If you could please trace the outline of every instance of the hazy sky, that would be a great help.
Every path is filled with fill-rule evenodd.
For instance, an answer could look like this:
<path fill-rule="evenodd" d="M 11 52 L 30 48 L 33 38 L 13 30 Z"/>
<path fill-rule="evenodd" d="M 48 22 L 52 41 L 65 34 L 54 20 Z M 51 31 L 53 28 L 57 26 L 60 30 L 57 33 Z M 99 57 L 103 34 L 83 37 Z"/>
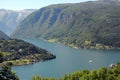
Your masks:
<path fill-rule="evenodd" d="M 66 3 L 77 3 L 87 1 L 89 0 L 0 0 L 0 9 L 9 9 L 16 10 L 29 9 L 38 9 L 45 6 L 53 4 Z"/>

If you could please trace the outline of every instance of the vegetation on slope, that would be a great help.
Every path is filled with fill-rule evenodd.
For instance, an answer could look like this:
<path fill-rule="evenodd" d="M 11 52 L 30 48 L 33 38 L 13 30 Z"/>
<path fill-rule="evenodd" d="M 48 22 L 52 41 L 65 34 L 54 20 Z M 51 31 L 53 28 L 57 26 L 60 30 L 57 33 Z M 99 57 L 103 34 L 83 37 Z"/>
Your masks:
<path fill-rule="evenodd" d="M 13 39 L 7 40 L 1 39 L 0 42 L 0 62 L 2 62 L 1 65 L 5 64 L 14 65 L 19 65 L 28 64 L 40 61 L 43 61 L 55 58 L 56 57 L 47 51 L 43 49 L 37 47 L 29 43 L 25 42 L 21 40 Z"/>
<path fill-rule="evenodd" d="M 0 80 L 19 80 L 16 74 L 14 74 L 16 73 L 12 71 L 10 67 L 5 65 L 6 66 L 2 66 L 0 69 Z"/>
<path fill-rule="evenodd" d="M 108 49 L 112 48 L 112 49 L 120 47 L 120 4 L 119 2 L 95 1 L 87 2 L 86 2 L 74 4 L 65 4 L 53 5 L 42 8 L 39 10 L 35 12 L 30 15 L 20 24 L 16 30 L 12 35 L 12 37 L 18 37 L 16 38 L 25 37 L 30 37 L 37 38 L 41 37 L 47 39 L 56 39 L 61 42 L 65 43 L 67 45 L 71 44 L 81 48 L 97 48 L 96 45 L 98 44 L 103 46 L 102 49 L 104 49 L 108 48 Z M 89 41 L 90 43 L 86 45 L 85 41 Z M 32 31 L 32 35 L 31 33 Z"/>
<path fill-rule="evenodd" d="M 118 63 L 117 65 L 111 68 L 99 68 L 98 70 L 94 70 L 90 71 L 86 70 L 79 71 L 66 75 L 64 75 L 64 77 L 58 79 L 54 78 L 43 78 L 39 76 L 35 76 L 31 78 L 33 79 L 30 80 L 120 80 L 120 64 Z"/>

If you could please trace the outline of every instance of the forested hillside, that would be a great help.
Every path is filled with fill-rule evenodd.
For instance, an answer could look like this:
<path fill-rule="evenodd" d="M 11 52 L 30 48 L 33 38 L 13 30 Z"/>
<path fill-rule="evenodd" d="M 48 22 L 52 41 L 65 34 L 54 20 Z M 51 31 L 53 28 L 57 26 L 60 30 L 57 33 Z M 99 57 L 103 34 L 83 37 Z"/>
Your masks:
<path fill-rule="evenodd" d="M 56 57 L 47 51 L 43 49 L 37 47 L 29 43 L 22 40 L 12 39 L 7 40 L 1 39 L 0 42 L 0 65 L 6 64 L 11 65 L 19 65 L 28 64 L 35 63 L 39 61 L 43 61 L 53 59 Z"/>
<path fill-rule="evenodd" d="M 23 20 L 17 28 L 12 35 L 12 37 L 17 38 L 23 38 L 27 37 L 32 38 L 39 38 L 41 37 L 49 40 L 50 39 L 55 39 L 60 42 L 64 43 L 67 45 L 75 46 L 81 48 L 87 48 L 94 49 L 92 48 L 101 49 L 115 49 L 115 48 L 119 49 L 120 45 L 120 2 L 116 1 L 109 2 L 105 1 L 88 1 L 90 2 L 85 2 L 73 4 L 63 4 L 53 5 L 42 8 L 28 16 L 25 20 Z"/>

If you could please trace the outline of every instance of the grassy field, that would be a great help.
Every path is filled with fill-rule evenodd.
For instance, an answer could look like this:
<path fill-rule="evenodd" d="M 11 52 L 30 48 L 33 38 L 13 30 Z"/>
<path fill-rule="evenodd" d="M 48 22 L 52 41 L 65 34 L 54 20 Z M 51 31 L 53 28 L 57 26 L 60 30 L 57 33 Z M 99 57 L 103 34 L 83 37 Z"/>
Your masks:
<path fill-rule="evenodd" d="M 57 42 L 59 40 L 57 39 L 49 39 L 46 41 L 51 42 Z"/>

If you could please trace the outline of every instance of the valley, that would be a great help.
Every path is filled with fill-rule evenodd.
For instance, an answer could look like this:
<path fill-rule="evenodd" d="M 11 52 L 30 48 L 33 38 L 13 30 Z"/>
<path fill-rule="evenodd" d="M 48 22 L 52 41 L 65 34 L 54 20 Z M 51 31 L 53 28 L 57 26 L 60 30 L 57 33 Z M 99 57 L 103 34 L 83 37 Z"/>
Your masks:
<path fill-rule="evenodd" d="M 28 16 L 28 17 L 24 19 L 24 21 L 19 24 L 17 28 L 13 33 L 11 36 L 11 37 L 18 38 L 43 38 L 48 40 L 53 39 L 57 39 L 58 41 L 67 45 L 73 45 L 79 48 L 94 49 L 119 49 L 120 47 L 120 23 L 119 25 L 120 20 L 119 16 L 120 10 L 120 4 L 119 2 L 115 2 L 113 3 L 108 1 L 104 2 L 98 1 L 88 1 L 88 2 L 72 4 L 64 4 L 52 5 L 42 8 Z"/>
<path fill-rule="evenodd" d="M 16 2 L 20 4 L 15 6 L 10 10 L 7 6 L 5 10 L 4 7 L 1 3 L 0 10 L 0 80 L 119 80 L 120 78 L 120 0 L 108 0 L 84 1 L 80 0 L 79 2 L 76 0 L 75 1 L 71 0 L 66 3 L 66 0 L 64 2 L 57 4 L 56 5 L 57 1 L 49 2 L 46 0 L 35 3 L 37 1 L 31 2 L 32 1 L 27 2 L 27 0 L 25 2 L 21 0 L 21 1 Z M 5 1 L 0 1 L 0 3 L 8 2 L 9 3 L 16 3 L 14 2 L 10 1 L 3 2 Z M 39 8 L 38 10 L 38 6 L 42 6 Z M 11 8 L 12 6 L 7 5 Z M 43 5 L 47 5 L 43 7 Z M 29 9 L 27 8 L 29 5 Z M 77 3 L 74 2 L 77 1 Z M 14 10 L 17 9 L 19 10 Z"/>

